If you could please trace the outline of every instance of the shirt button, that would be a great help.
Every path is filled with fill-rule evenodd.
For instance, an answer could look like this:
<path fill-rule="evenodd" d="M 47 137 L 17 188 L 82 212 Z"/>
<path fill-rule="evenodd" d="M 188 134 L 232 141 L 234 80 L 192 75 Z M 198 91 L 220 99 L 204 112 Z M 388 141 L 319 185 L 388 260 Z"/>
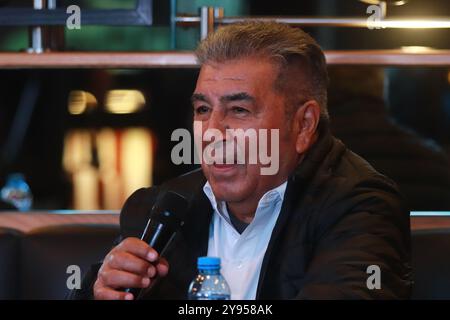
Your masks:
<path fill-rule="evenodd" d="M 241 263 L 240 261 L 237 265 L 237 268 L 240 269 L 243 267 L 242 261 Z"/>

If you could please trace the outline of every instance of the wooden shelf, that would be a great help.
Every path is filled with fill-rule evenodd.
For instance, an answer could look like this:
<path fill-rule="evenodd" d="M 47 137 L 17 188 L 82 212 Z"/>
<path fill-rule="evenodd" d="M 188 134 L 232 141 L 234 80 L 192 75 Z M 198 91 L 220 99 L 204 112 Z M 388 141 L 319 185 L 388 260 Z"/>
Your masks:
<path fill-rule="evenodd" d="M 0 52 L 0 69 L 4 69 L 67 68 L 196 68 L 197 64 L 193 52 L 172 51 L 174 52 L 60 52 L 54 52 L 39 54 L 20 53 Z M 409 53 L 399 50 L 357 50 L 353 51 L 325 51 L 328 65 L 368 65 L 391 66 L 450 66 L 450 50 L 429 50 L 425 52 Z"/>
<path fill-rule="evenodd" d="M 0 55 L 0 68 L 6 69 L 25 68 L 163 68 L 167 67 L 178 68 L 189 68 L 196 67 L 196 62 L 195 57 L 192 52 L 94 52 L 52 52 L 39 54 L 19 53 L 8 53 L 2 52 Z"/>
<path fill-rule="evenodd" d="M 328 65 L 368 65 L 391 66 L 450 66 L 450 50 L 429 50 L 425 52 L 409 53 L 399 50 L 357 50 L 353 51 L 327 51 L 326 54 Z"/>
<path fill-rule="evenodd" d="M 80 225 L 119 225 L 120 218 L 118 213 L 100 213 L 81 211 L 71 214 L 60 214 L 42 211 L 40 212 L 0 212 L 0 227 L 10 228 L 19 230 L 22 232 L 29 232 L 35 229 L 39 228 L 52 226 L 71 225 L 75 224 Z"/>

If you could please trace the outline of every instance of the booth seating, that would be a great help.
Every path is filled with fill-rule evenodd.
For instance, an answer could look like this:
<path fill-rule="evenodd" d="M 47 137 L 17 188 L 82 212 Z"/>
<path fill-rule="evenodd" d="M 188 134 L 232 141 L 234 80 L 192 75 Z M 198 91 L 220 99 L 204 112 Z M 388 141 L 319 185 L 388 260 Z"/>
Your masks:
<path fill-rule="evenodd" d="M 22 273 L 20 291 L 22 299 L 60 299 L 65 297 L 69 291 L 66 284 L 68 276 L 72 275 L 67 273 L 67 268 L 72 265 L 79 266 L 82 273 L 86 272 L 92 263 L 101 261 L 110 250 L 115 239 L 118 235 L 118 226 L 94 225 L 66 225 L 64 226 L 54 226 L 37 229 L 25 235 L 22 240 L 21 251 L 21 267 Z"/>
<path fill-rule="evenodd" d="M 20 272 L 19 253 L 20 255 L 20 240 L 22 236 L 22 233 L 16 230 L 8 228 L 0 228 L 0 299 L 16 299 L 20 297 L 20 289 L 18 285 L 18 281 Z"/>
<path fill-rule="evenodd" d="M 414 283 L 412 299 L 450 299 L 450 227 L 443 229 L 438 229 L 416 230 L 412 232 L 412 264 L 414 275 Z"/>
<path fill-rule="evenodd" d="M 119 225 L 83 224 L 85 225 L 64 225 L 43 227 L 32 230 L 26 233 L 9 228 L 0 228 L 0 299 L 64 299 L 68 296 L 67 279 L 72 275 L 67 273 L 67 268 L 71 265 L 78 265 L 83 273 L 87 272 L 90 265 L 101 261 L 110 249 L 119 233 Z M 412 230 L 412 263 L 414 276 L 413 299 L 450 299 L 450 228 L 433 229 Z"/>
<path fill-rule="evenodd" d="M 70 291 L 67 286 L 67 280 L 73 273 L 67 273 L 68 266 L 74 265 L 79 266 L 82 274 L 86 272 L 91 264 L 101 261 L 110 249 L 119 232 L 119 227 L 115 225 L 62 225 L 39 228 L 27 233 L 21 233 L 11 229 L 0 229 L 0 299 L 65 299 Z"/>

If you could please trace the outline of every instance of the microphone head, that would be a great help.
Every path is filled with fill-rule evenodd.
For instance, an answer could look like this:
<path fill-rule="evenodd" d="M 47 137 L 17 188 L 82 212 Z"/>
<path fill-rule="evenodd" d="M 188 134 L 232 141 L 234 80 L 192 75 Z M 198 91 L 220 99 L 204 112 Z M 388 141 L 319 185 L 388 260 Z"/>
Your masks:
<path fill-rule="evenodd" d="M 153 210 L 154 214 L 152 218 L 157 220 L 162 223 L 166 223 L 175 226 L 179 226 L 183 224 L 185 217 L 189 207 L 189 203 L 187 199 L 183 196 L 173 191 L 168 191 L 155 205 Z"/>

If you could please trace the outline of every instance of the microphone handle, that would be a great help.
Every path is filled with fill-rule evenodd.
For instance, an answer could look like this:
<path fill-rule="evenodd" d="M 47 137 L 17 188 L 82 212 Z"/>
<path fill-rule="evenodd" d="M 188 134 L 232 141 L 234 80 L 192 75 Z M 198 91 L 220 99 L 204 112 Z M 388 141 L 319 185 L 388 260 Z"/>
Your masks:
<path fill-rule="evenodd" d="M 150 231 L 149 229 L 150 225 L 150 220 L 141 238 L 144 241 L 148 243 L 150 247 L 157 251 L 160 257 L 163 256 L 166 249 L 175 237 L 176 231 L 171 235 L 167 242 L 161 241 L 160 237 L 164 227 L 164 224 L 159 223 L 156 227 L 155 230 L 150 239 L 148 239 Z M 156 279 L 153 279 L 151 285 L 147 288 L 128 288 L 123 291 L 125 292 L 133 294 L 135 300 L 139 300 L 138 299 L 143 290 L 148 291 L 152 286 Z"/>

